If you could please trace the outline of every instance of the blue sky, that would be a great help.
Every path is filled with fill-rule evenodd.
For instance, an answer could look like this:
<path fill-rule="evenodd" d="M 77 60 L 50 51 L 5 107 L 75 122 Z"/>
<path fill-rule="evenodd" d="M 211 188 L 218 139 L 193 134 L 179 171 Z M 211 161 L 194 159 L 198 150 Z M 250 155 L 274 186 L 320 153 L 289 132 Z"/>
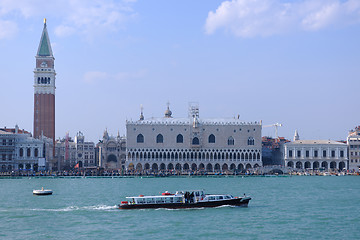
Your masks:
<path fill-rule="evenodd" d="M 50 1 L 0 0 L 0 60 L 1 101 L 0 126 L 12 127 L 16 124 L 28 130 L 33 131 L 33 68 L 45 16 L 55 58 L 56 80 L 56 137 L 63 137 L 68 130 L 73 137 L 80 129 L 88 139 L 97 142 L 106 127 L 111 134 L 125 134 L 125 120 L 138 119 L 141 105 L 143 105 L 145 118 L 163 116 L 168 100 L 174 117 L 187 117 L 188 102 L 199 102 L 200 116 L 204 118 L 230 118 L 239 114 L 244 121 L 263 121 L 264 125 L 282 122 L 283 127 L 279 128 L 279 135 L 292 139 L 295 129 L 299 129 L 300 139 L 345 139 L 349 130 L 359 125 L 360 53 L 360 0 L 298 0 L 294 1 L 274 0 L 238 0 L 228 1 L 216 0 L 182 1 L 154 0 L 98 0 L 56 0 Z M 274 135 L 274 128 L 263 128 L 263 135 Z"/>

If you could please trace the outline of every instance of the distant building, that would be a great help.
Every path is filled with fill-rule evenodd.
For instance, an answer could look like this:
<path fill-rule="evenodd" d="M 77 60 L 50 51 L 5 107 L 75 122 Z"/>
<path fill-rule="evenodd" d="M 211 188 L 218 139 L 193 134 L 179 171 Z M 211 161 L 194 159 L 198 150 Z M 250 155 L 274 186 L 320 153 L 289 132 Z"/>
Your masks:
<path fill-rule="evenodd" d="M 95 146 L 94 142 L 86 142 L 83 133 L 79 131 L 73 141 L 67 134 L 65 138 L 56 141 L 55 156 L 57 163 L 57 169 L 62 170 L 68 170 L 73 168 L 76 166 L 80 168 L 87 167 L 96 167 L 95 152 Z"/>
<path fill-rule="evenodd" d="M 0 129 L 0 159 L 1 171 L 24 170 L 32 170 L 36 171 L 41 170 L 45 170 L 51 168 L 52 157 L 53 147 L 52 143 L 52 139 L 42 136 L 37 139 L 33 138 L 29 132 L 19 129 L 17 124 L 15 128 L 4 128 Z"/>
<path fill-rule="evenodd" d="M 283 137 L 274 138 L 268 137 L 262 137 L 262 161 L 264 166 L 269 165 L 278 165 L 285 166 L 284 159 L 281 152 L 281 146 L 286 143 L 291 141 L 288 140 Z"/>
<path fill-rule="evenodd" d="M 296 131 L 294 139 L 298 139 L 284 144 L 284 150 L 283 150 L 285 165 L 288 167 L 299 169 L 333 169 L 342 170 L 347 168 L 347 146 L 345 143 L 329 140 L 300 140 L 297 131 Z"/>
<path fill-rule="evenodd" d="M 215 171 L 241 171 L 262 166 L 261 155 L 261 123 L 257 122 L 251 123 L 242 121 L 236 118 L 232 119 L 201 119 L 199 116 L 199 107 L 196 105 L 190 105 L 188 118 L 173 118 L 172 113 L 168 107 L 163 118 L 157 118 L 145 119 L 142 112 L 138 121 L 126 121 L 127 139 L 127 154 L 126 169 L 153 171 L 177 170 L 179 171 L 200 170 L 212 172 Z"/>
<path fill-rule="evenodd" d="M 360 126 L 357 126 L 355 129 L 350 131 L 348 136 L 347 138 L 347 142 L 349 150 L 349 170 L 359 172 L 360 168 Z"/>
<path fill-rule="evenodd" d="M 124 137 L 120 137 L 119 131 L 117 137 L 109 136 L 107 130 L 105 130 L 103 135 L 103 139 L 97 144 L 98 150 L 98 152 L 99 166 L 105 169 L 113 170 L 118 169 L 124 169 L 125 167 L 126 155 L 126 138 Z"/>

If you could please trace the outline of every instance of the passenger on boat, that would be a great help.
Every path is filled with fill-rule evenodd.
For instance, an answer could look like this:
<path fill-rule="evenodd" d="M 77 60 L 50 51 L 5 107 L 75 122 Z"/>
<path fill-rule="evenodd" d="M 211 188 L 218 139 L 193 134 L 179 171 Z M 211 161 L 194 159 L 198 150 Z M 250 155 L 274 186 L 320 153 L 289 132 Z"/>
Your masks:
<path fill-rule="evenodd" d="M 194 201 L 194 192 L 191 192 L 190 197 L 190 203 L 193 203 Z"/>
<path fill-rule="evenodd" d="M 190 194 L 189 192 L 185 192 L 184 196 L 185 200 L 185 203 L 188 203 L 189 202 Z"/>

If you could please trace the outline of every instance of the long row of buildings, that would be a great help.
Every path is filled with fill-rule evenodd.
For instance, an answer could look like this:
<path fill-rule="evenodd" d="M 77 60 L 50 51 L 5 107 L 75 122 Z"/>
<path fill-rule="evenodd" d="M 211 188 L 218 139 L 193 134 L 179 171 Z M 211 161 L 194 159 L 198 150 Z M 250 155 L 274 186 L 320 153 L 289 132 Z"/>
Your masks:
<path fill-rule="evenodd" d="M 69 170 L 75 168 L 90 168 L 121 169 L 131 171 L 206 171 L 210 172 L 223 171 L 241 171 L 260 167 L 264 165 L 275 164 L 298 169 L 331 169 L 358 171 L 360 166 L 360 127 L 351 132 L 346 142 L 339 142 L 324 140 L 301 140 L 296 132 L 294 142 L 288 142 L 284 139 L 262 139 L 261 135 L 262 127 L 262 122 L 244 122 L 238 118 L 228 119 L 204 119 L 199 117 L 199 106 L 190 104 L 188 117 L 182 118 L 173 118 L 168 104 L 164 117 L 158 118 L 145 119 L 142 110 L 139 120 L 126 122 L 126 136 L 110 136 L 106 129 L 101 140 L 97 143 L 85 141 L 85 137 L 80 131 L 73 139 L 67 135 L 61 139 L 55 140 L 55 83 L 56 79 L 55 62 L 47 29 L 45 18 L 43 29 L 35 60 L 34 77 L 34 122 L 33 135 L 17 126 L 11 129 L 7 128 L 0 129 L 0 171 L 39 170 Z"/>
<path fill-rule="evenodd" d="M 0 161 L 1 171 L 20 170 L 70 170 L 76 168 L 98 168 L 117 170 L 158 172 L 156 171 L 201 171 L 214 172 L 235 171 L 239 172 L 268 165 L 280 165 L 296 169 L 329 169 L 359 171 L 360 163 L 360 126 L 350 131 L 347 141 L 317 140 L 301 140 L 296 130 L 293 142 L 282 138 L 261 137 L 262 122 L 244 122 L 238 119 L 200 119 L 198 106 L 191 105 L 188 118 L 173 118 L 169 106 L 165 112 L 164 117 L 145 119 L 142 112 L 139 120 L 126 122 L 126 138 L 118 133 L 116 137 L 112 136 L 105 130 L 102 139 L 97 143 L 86 141 L 82 132 L 78 132 L 73 139 L 67 135 L 63 138 L 55 141 L 54 146 L 52 140 L 44 136 L 33 138 L 29 132 L 15 128 L 0 128 Z"/>

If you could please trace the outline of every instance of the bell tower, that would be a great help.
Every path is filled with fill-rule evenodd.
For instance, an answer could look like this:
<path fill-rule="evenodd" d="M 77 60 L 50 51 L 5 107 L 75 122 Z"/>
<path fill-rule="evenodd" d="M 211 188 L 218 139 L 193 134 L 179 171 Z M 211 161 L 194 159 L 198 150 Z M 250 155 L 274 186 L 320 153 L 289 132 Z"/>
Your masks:
<path fill-rule="evenodd" d="M 50 41 L 47 30 L 46 19 L 44 19 L 44 25 L 38 49 L 36 57 L 36 66 L 34 70 L 34 127 L 33 132 L 35 138 L 39 138 L 42 135 L 52 139 L 54 142 L 55 138 L 55 76 L 54 61 L 55 59 L 52 52 Z"/>

